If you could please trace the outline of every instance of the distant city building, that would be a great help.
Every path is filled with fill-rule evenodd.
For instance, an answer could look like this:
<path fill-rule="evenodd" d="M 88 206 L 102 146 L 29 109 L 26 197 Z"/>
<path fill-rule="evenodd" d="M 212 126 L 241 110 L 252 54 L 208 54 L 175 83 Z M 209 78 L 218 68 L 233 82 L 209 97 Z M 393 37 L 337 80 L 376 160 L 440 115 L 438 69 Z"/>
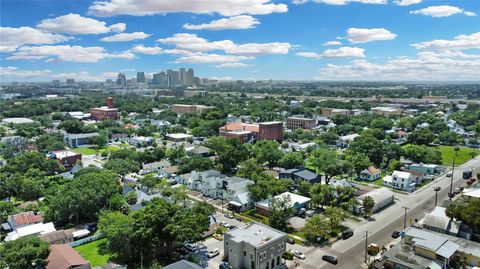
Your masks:
<path fill-rule="evenodd" d="M 179 85 L 181 86 L 185 85 L 186 75 L 186 73 L 185 68 L 180 68 L 179 71 Z"/>
<path fill-rule="evenodd" d="M 380 114 L 386 116 L 395 115 L 399 115 L 402 113 L 402 109 L 394 107 L 373 107 L 375 108 L 371 108 L 371 110 L 373 113 Z"/>
<path fill-rule="evenodd" d="M 288 117 L 286 121 L 286 128 L 291 130 L 302 129 L 312 129 L 316 126 L 316 122 L 315 119 L 312 119 L 300 117 Z"/>
<path fill-rule="evenodd" d="M 91 118 L 98 121 L 108 119 L 114 120 L 118 120 L 119 116 L 118 109 L 114 108 L 113 105 L 113 99 L 112 97 L 108 97 L 107 102 L 107 106 L 96 108 L 92 108 L 90 112 L 91 112 Z"/>
<path fill-rule="evenodd" d="M 52 87 L 60 87 L 60 80 L 52 80 Z"/>
<path fill-rule="evenodd" d="M 66 79 L 66 85 L 70 87 L 71 87 L 75 85 L 75 80 L 73 79 Z"/>
<path fill-rule="evenodd" d="M 235 122 L 231 122 L 219 128 L 219 135 L 231 138 L 237 138 L 243 143 L 249 142 L 251 139 L 264 140 L 270 140 L 283 141 L 283 122 L 267 122 L 251 124 Z"/>
<path fill-rule="evenodd" d="M 191 68 L 190 68 L 186 71 L 185 75 L 184 84 L 186 86 L 192 86 L 194 83 L 194 70 Z"/>
<path fill-rule="evenodd" d="M 121 73 L 120 72 L 117 76 L 116 84 L 119 86 L 124 87 L 127 85 L 127 82 L 125 74 Z"/>
<path fill-rule="evenodd" d="M 146 83 L 145 73 L 143 72 L 137 72 L 137 83 Z"/>
<path fill-rule="evenodd" d="M 200 113 L 207 109 L 209 109 L 214 108 L 210 106 L 198 105 L 189 105 L 177 104 L 173 104 L 172 106 L 172 110 L 173 112 L 181 114 L 182 113 Z"/>

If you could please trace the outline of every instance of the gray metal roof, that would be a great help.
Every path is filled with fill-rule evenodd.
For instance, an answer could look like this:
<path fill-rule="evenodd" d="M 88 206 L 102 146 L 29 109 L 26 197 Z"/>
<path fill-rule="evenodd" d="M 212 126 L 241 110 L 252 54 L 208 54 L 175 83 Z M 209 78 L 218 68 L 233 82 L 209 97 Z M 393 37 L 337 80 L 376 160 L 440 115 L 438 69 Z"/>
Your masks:
<path fill-rule="evenodd" d="M 282 232 L 262 224 L 251 222 L 226 233 L 231 236 L 231 240 L 239 243 L 243 241 L 253 246 L 257 247 L 263 245 L 271 240 L 275 240 L 286 236 L 286 234 Z"/>
<path fill-rule="evenodd" d="M 182 260 L 178 261 L 169 265 L 165 266 L 164 269 L 203 269 L 203 268 L 196 264 L 188 261 L 186 260 Z"/>

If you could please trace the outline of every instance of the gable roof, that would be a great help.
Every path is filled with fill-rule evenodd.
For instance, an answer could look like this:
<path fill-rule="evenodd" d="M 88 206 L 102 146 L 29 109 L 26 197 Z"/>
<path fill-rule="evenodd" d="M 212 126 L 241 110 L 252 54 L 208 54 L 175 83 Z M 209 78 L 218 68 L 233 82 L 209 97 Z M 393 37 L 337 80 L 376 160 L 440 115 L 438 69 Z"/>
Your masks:
<path fill-rule="evenodd" d="M 179 261 L 178 261 L 169 265 L 165 266 L 164 269 L 203 269 L 203 268 L 196 264 L 185 260 L 181 260 Z"/>
<path fill-rule="evenodd" d="M 29 212 L 24 212 L 9 216 L 9 222 L 13 223 L 17 226 L 27 225 L 36 223 L 44 221 L 43 220 L 43 216 L 39 214 L 36 215 L 33 211 L 27 211 Z"/>
<path fill-rule="evenodd" d="M 90 268 L 89 263 L 76 251 L 72 247 L 67 244 L 56 244 L 50 246 L 51 251 L 47 259 L 48 263 L 45 269 L 65 269 L 78 266 L 83 266 L 80 268 Z"/>

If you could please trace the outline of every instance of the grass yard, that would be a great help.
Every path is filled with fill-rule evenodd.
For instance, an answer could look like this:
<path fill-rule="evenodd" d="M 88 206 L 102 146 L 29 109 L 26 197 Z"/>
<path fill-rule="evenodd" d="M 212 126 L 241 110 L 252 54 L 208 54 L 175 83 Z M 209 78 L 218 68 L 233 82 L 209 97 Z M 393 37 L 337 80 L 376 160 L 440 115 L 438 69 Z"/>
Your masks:
<path fill-rule="evenodd" d="M 125 146 L 117 147 L 119 146 L 110 145 L 108 147 L 102 148 L 98 150 L 96 149 L 94 148 L 80 147 L 72 149 L 73 152 L 79 153 L 83 155 L 93 155 L 97 154 L 97 150 L 98 152 L 98 154 L 102 154 L 104 152 L 110 152 L 119 150 Z"/>
<path fill-rule="evenodd" d="M 76 250 L 87 260 L 89 261 L 91 266 L 93 267 L 97 266 L 101 266 L 105 264 L 109 261 L 112 256 L 113 255 L 111 255 L 107 253 L 103 253 L 105 249 L 100 247 L 102 243 L 106 241 L 106 239 L 101 239 L 96 241 L 95 241 L 73 248 Z"/>
<path fill-rule="evenodd" d="M 457 156 L 455 160 L 455 165 L 459 165 L 463 164 L 471 159 L 472 159 L 472 152 L 478 155 L 480 154 L 480 150 L 463 147 L 459 147 L 460 149 L 457 154 Z M 445 165 L 452 165 L 453 159 L 455 154 L 454 147 L 452 146 L 437 146 L 436 149 L 441 152 L 442 158 L 442 164 Z"/>
<path fill-rule="evenodd" d="M 268 225 L 269 221 L 269 218 L 258 213 L 257 213 L 255 209 L 250 209 L 250 210 L 243 212 L 242 215 L 246 215 L 245 216 L 254 220 Z"/>

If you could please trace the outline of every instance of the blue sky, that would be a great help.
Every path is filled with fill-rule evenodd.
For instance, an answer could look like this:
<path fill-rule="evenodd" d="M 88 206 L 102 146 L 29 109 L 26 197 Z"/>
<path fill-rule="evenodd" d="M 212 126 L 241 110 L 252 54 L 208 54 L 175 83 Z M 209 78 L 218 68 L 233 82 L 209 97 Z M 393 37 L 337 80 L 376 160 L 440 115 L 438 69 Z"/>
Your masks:
<path fill-rule="evenodd" d="M 97 2 L 80 0 L 20 0 L 1 0 L 0 81 L 48 81 L 52 79 L 102 80 L 115 77 L 116 73 L 123 72 L 132 77 L 139 70 L 150 74 L 161 70 L 194 67 L 197 76 L 209 78 L 238 79 L 343 80 L 404 80 L 415 81 L 480 80 L 480 1 L 404 0 L 302 0 L 280 1 L 258 0 L 102 0 Z"/>

